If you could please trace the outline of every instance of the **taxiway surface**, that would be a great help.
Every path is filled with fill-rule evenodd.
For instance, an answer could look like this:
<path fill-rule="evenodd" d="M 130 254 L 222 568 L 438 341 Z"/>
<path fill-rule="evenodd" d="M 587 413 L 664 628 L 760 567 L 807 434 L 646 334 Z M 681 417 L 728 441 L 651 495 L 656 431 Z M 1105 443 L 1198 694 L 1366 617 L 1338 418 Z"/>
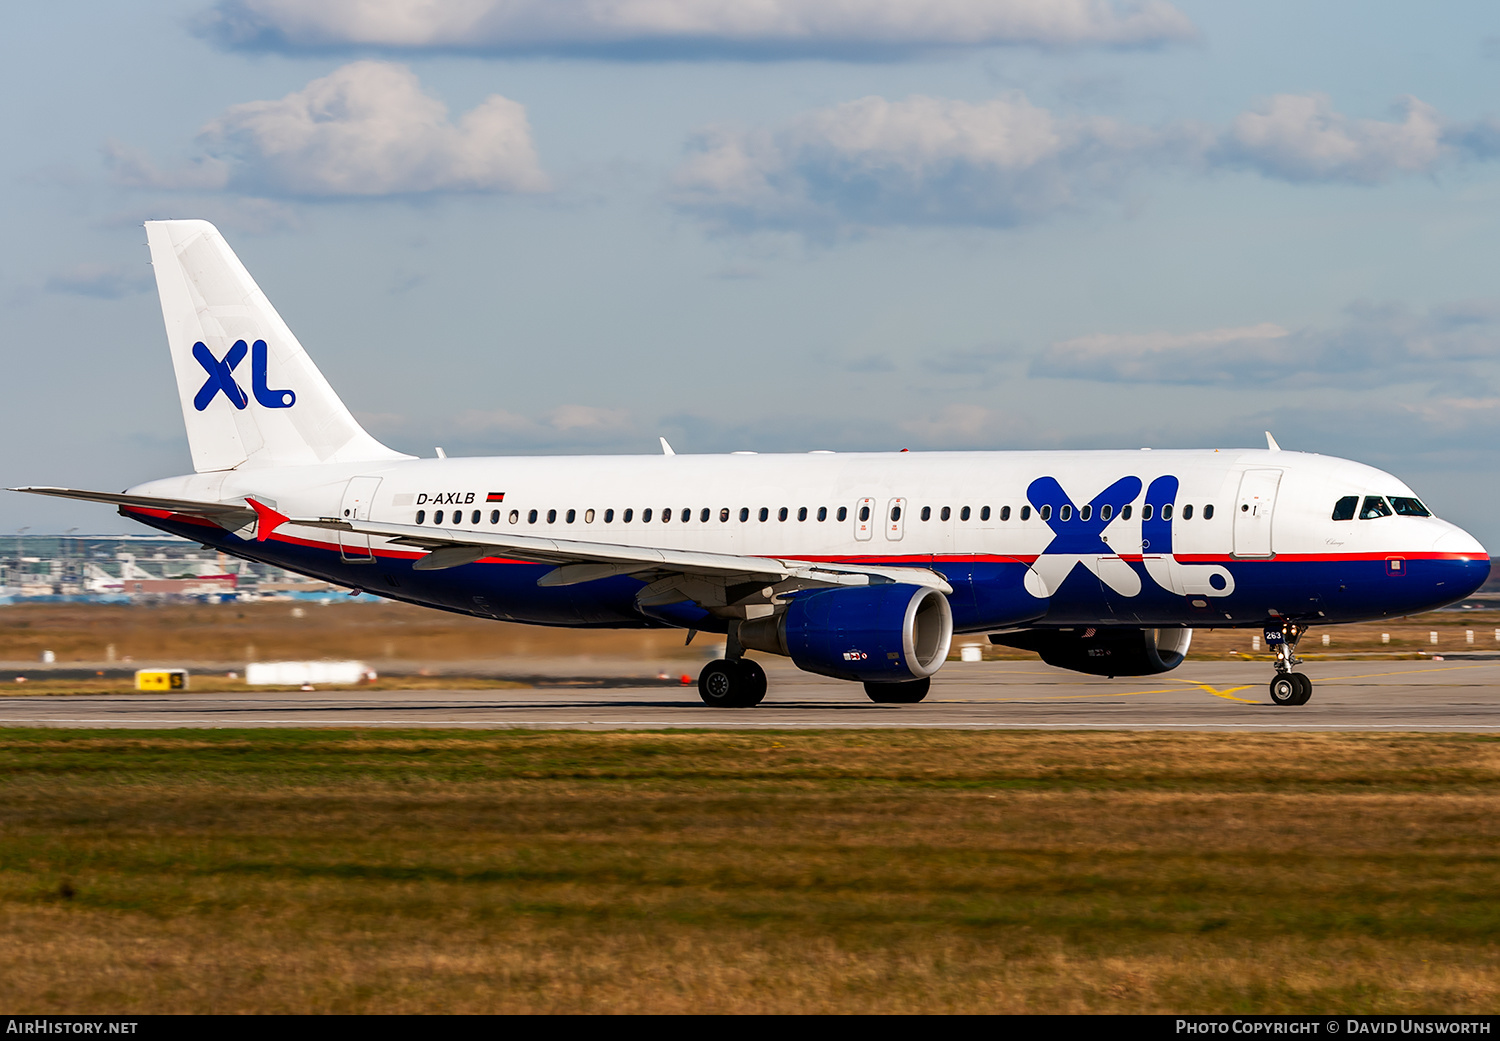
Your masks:
<path fill-rule="evenodd" d="M 1293 708 L 1272 706 L 1265 689 L 1272 671 L 1265 663 L 1190 663 L 1162 676 L 1115 680 L 1087 677 L 1027 662 L 952 663 L 939 674 L 925 703 L 908 706 L 875 705 L 857 685 L 814 677 L 780 662 L 766 662 L 772 693 L 755 709 L 712 709 L 701 704 L 694 687 L 628 686 L 486 690 L 348 691 L 22 696 L 0 698 L 0 726 L 101 727 L 118 728 L 367 727 L 659 729 L 664 728 L 851 728 L 870 727 L 1119 729 L 1500 731 L 1500 660 L 1325 662 L 1303 669 L 1317 684 L 1310 704 Z"/>

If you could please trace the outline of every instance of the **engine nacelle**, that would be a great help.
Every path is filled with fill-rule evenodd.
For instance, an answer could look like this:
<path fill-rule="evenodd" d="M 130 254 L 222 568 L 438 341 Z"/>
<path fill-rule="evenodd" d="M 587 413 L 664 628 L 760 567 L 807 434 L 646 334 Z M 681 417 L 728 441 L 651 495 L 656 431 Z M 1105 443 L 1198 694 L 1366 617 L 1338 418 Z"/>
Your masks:
<path fill-rule="evenodd" d="M 1182 663 L 1190 645 L 1192 629 L 1094 628 L 1090 629 L 1036 630 L 990 634 L 991 643 L 1035 651 L 1049 665 L 1088 674 L 1106 676 L 1134 676 L 1149 675 L 1170 671 Z"/>
<path fill-rule="evenodd" d="M 741 622 L 738 638 L 745 647 L 788 656 L 802 670 L 836 678 L 859 681 L 900 682 L 932 676 L 946 660 L 953 633 L 952 611 L 945 596 L 936 590 L 902 583 L 815 591 L 796 595 L 780 616 Z"/>

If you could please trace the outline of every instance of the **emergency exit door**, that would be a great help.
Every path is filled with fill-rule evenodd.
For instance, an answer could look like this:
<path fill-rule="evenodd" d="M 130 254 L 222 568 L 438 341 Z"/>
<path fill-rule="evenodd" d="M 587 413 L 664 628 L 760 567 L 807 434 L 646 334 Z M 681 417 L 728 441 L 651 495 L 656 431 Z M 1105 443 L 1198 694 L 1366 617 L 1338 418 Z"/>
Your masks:
<path fill-rule="evenodd" d="M 885 523 L 886 537 L 888 541 L 899 541 L 903 538 L 907 500 L 903 498 L 892 498 L 888 505 Z"/>

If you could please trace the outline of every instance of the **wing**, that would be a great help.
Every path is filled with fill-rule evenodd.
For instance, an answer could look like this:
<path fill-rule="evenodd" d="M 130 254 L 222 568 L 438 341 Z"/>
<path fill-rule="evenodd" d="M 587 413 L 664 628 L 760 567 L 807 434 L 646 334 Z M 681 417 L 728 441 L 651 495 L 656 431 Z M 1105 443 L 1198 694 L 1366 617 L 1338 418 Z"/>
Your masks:
<path fill-rule="evenodd" d="M 691 600 L 708 609 L 767 602 L 781 594 L 809 588 L 898 583 L 928 586 L 950 595 L 953 589 L 940 574 L 925 568 L 884 567 L 667 549 L 368 521 L 322 518 L 290 520 L 296 526 L 329 528 L 384 538 L 395 544 L 429 551 L 412 566 L 419 570 L 436 570 L 463 565 L 494 556 L 556 566 L 537 581 L 542 586 L 572 585 L 624 574 L 645 580 L 648 584 L 637 594 L 637 603 L 647 606 Z"/>
<path fill-rule="evenodd" d="M 257 521 L 257 511 L 247 503 L 225 502 L 207 502 L 41 486 L 32 486 L 6 489 L 11 491 L 60 497 L 111 504 L 126 508 L 158 510 L 204 518 L 229 531 L 235 531 Z"/>

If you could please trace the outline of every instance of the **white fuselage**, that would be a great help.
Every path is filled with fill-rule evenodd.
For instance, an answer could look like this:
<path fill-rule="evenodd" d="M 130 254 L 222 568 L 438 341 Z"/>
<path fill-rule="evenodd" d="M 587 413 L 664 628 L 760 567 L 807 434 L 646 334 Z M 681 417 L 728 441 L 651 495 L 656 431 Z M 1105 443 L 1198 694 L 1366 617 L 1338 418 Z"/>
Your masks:
<path fill-rule="evenodd" d="M 464 458 L 246 469 L 153 481 L 132 493 L 217 501 L 254 497 L 293 517 L 340 517 L 429 526 L 435 531 L 497 530 L 569 540 L 769 557 L 906 564 L 946 570 L 992 564 L 1025 565 L 1027 592 L 1054 603 L 1048 621 L 1247 625 L 1291 611 L 1314 574 L 1319 588 L 1308 597 L 1329 621 L 1378 616 L 1469 593 L 1464 577 L 1425 577 L 1434 587 L 1417 596 L 1415 581 L 1385 586 L 1370 577 L 1390 569 L 1389 560 L 1462 563 L 1467 577 L 1488 557 L 1475 539 L 1447 521 L 1425 515 L 1332 520 L 1335 502 L 1347 496 L 1417 498 L 1403 481 L 1360 463 L 1303 453 L 1260 450 L 902 453 Z M 422 553 L 364 537 L 341 540 L 328 530 L 288 525 L 264 546 L 230 545 L 228 549 L 406 599 L 464 610 L 467 605 L 403 586 L 380 590 L 360 564 L 412 560 Z M 535 575 L 477 613 L 560 624 L 554 604 L 533 618 L 524 602 Z M 1114 504 L 1105 523 L 1102 506 L 1084 525 L 1082 508 L 1111 487 L 1132 493 Z M 1150 504 L 1153 489 L 1170 489 L 1171 526 L 1162 527 L 1164 501 Z M 297 547 L 292 556 L 278 555 L 277 542 Z M 969 627 L 987 628 L 982 612 Z M 972 582 L 989 581 L 975 569 Z"/>

